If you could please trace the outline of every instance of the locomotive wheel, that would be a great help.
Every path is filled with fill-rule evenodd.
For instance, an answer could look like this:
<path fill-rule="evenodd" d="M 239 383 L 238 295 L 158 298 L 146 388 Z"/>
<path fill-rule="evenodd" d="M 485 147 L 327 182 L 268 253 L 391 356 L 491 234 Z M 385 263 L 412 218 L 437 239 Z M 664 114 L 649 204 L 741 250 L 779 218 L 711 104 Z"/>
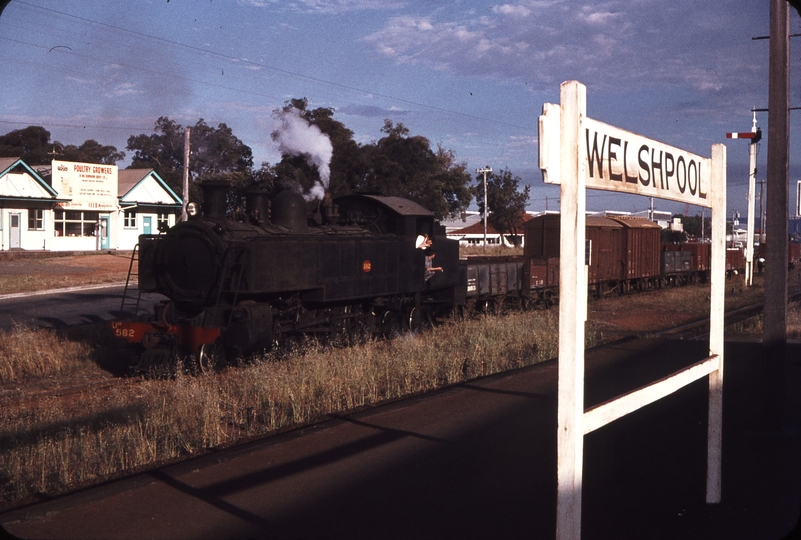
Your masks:
<path fill-rule="evenodd" d="M 476 310 L 476 300 L 472 299 L 467 301 L 464 310 L 464 314 L 466 318 L 471 318 L 475 316 Z"/>
<path fill-rule="evenodd" d="M 213 344 L 202 344 L 197 355 L 197 367 L 200 372 L 204 374 L 212 373 L 225 364 L 225 350 L 222 344 L 215 341 Z"/>
<path fill-rule="evenodd" d="M 412 307 L 409 311 L 407 319 L 408 329 L 412 332 L 416 332 L 422 329 L 425 325 L 426 319 L 426 315 L 423 308 L 416 307 Z"/>
<path fill-rule="evenodd" d="M 382 336 L 386 339 L 392 339 L 400 335 L 402 332 L 403 325 L 401 323 L 401 318 L 398 313 L 393 310 L 387 310 L 382 317 L 381 329 L 380 330 Z"/>

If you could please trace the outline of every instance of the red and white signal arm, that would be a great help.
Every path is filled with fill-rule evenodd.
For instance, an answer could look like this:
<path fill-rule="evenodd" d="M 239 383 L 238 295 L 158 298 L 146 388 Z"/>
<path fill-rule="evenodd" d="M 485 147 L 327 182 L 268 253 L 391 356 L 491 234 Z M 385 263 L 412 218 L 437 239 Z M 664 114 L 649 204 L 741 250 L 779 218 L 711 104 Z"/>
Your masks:
<path fill-rule="evenodd" d="M 750 139 L 752 143 L 758 143 L 762 138 L 762 133 L 761 128 L 755 131 L 745 132 L 736 132 L 726 133 L 726 137 L 732 139 Z"/>
<path fill-rule="evenodd" d="M 756 137 L 756 133 L 752 132 L 732 132 L 726 134 L 726 138 L 739 139 L 752 139 Z"/>

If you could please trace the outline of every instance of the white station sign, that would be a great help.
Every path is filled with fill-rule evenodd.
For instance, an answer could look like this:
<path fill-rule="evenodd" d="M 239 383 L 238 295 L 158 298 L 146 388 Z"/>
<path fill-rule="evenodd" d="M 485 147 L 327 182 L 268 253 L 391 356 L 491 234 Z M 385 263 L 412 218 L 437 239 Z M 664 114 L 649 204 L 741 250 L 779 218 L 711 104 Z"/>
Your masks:
<path fill-rule="evenodd" d="M 710 208 L 711 204 L 708 196 L 711 179 L 711 159 L 700 156 L 598 121 L 584 117 L 580 130 L 580 169 L 583 173 L 587 188 L 627 193 L 672 200 Z M 560 184 L 559 164 L 560 110 L 558 105 L 546 104 L 540 119 L 540 166 L 546 183 Z"/>

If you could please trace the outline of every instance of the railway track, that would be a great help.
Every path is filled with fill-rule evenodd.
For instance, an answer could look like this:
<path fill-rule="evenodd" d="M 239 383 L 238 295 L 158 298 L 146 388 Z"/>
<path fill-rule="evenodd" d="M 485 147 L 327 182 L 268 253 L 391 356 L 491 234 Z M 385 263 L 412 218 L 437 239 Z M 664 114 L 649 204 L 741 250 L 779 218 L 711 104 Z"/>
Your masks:
<path fill-rule="evenodd" d="M 695 321 L 657 332 L 652 332 L 642 333 L 639 337 L 678 337 L 682 339 L 701 339 L 708 336 L 709 326 L 709 318 L 705 317 Z M 724 318 L 724 326 L 731 326 L 761 315 L 764 309 L 764 302 L 759 302 L 753 304 L 730 310 L 725 313 Z M 796 302 L 801 301 L 801 289 L 796 289 L 788 295 L 788 302 Z"/>

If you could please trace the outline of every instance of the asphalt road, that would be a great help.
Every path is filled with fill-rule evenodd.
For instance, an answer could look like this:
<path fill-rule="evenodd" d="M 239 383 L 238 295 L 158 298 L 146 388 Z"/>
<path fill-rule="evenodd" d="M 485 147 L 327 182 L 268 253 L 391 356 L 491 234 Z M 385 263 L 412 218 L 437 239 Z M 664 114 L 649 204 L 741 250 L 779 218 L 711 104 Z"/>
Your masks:
<path fill-rule="evenodd" d="M 124 285 L 77 287 L 72 289 L 0 296 L 0 329 L 8 329 L 18 324 L 34 327 L 64 328 L 70 326 L 108 321 L 133 316 L 133 304 L 126 303 L 125 313 L 120 311 Z M 144 294 L 141 299 L 139 313 L 152 310 L 153 304 L 164 297 L 156 294 Z"/>
<path fill-rule="evenodd" d="M 83 492 L 0 515 L 0 524 L 10 533 L 25 539 L 186 539 L 313 538 L 382 539 L 555 538 L 556 497 L 556 361 L 550 361 L 532 367 L 471 382 L 181 463 Z M 792 346 L 782 376 L 769 369 L 760 343 L 727 343 L 724 388 L 723 488 L 721 504 L 705 504 L 707 386 L 705 378 L 586 436 L 585 443 L 582 539 L 779 539 L 798 523 L 801 485 L 798 420 L 800 347 Z M 591 406 L 666 375 L 707 355 L 706 343 L 661 339 L 620 342 L 587 353 L 586 406 Z"/>

